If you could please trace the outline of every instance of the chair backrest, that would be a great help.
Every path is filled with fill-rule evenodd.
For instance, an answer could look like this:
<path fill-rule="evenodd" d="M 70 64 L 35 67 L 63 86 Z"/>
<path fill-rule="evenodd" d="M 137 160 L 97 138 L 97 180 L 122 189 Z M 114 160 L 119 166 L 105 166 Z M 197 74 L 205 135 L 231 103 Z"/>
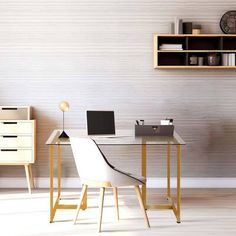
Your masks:
<path fill-rule="evenodd" d="M 96 144 L 92 139 L 88 138 L 87 138 L 70 137 L 70 140 L 73 153 L 76 165 L 79 175 L 82 180 L 97 181 L 106 182 L 104 181 L 109 181 L 109 174 L 108 174 L 111 170 L 112 168 L 106 160 L 105 158 Z"/>

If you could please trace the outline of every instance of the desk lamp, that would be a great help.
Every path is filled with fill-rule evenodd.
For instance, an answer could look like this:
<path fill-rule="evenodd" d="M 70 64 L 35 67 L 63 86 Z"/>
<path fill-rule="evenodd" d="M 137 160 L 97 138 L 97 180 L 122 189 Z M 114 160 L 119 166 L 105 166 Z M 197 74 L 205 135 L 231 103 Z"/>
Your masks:
<path fill-rule="evenodd" d="M 59 105 L 60 110 L 63 112 L 63 130 L 59 137 L 57 138 L 62 139 L 68 139 L 69 137 L 64 130 L 64 112 L 68 111 L 69 109 L 69 103 L 66 101 L 62 101 Z"/>

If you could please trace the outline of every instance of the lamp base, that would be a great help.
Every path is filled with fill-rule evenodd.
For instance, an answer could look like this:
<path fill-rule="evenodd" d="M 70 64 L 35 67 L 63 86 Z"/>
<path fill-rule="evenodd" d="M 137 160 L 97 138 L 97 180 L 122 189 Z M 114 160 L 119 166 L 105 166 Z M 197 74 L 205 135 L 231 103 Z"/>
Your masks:
<path fill-rule="evenodd" d="M 61 139 L 68 139 L 70 137 L 65 133 L 64 129 L 63 131 L 58 138 Z"/>

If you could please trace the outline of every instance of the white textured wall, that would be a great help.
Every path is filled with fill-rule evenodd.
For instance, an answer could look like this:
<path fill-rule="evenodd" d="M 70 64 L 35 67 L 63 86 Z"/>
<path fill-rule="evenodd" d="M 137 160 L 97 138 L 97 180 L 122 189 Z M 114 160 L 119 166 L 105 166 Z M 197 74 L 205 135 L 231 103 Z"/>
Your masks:
<path fill-rule="evenodd" d="M 168 25 L 176 16 L 188 21 L 193 21 L 202 25 L 204 33 L 219 33 L 219 19 L 226 10 L 236 9 L 236 0 L 173 0 L 167 1 L 157 0 L 38 0 L 9 0 L 0 2 L 0 105 L 30 105 L 34 107 L 34 115 L 38 123 L 37 161 L 34 167 L 34 175 L 42 177 L 48 176 L 48 152 L 45 142 L 52 129 L 59 128 L 61 115 L 58 109 L 58 103 L 65 98 L 71 103 L 71 109 L 66 115 L 67 128 L 85 128 L 85 110 L 90 109 L 115 109 L 117 128 L 132 128 L 136 118 L 144 118 L 147 122 L 154 123 L 164 117 L 174 117 L 176 128 L 188 144 L 183 151 L 183 175 L 187 177 L 236 177 L 236 144 L 236 77 L 234 71 L 196 71 L 154 70 L 152 61 L 153 33 L 168 33 Z M 103 149 L 113 163 L 126 170 L 138 172 L 140 167 L 139 162 L 139 148 L 116 147 Z M 149 176 L 164 176 L 163 166 L 164 164 L 163 151 L 153 147 L 149 152 Z M 64 176 L 76 176 L 71 151 L 67 148 L 63 161 Z M 23 176 L 23 168 L 1 166 L 0 176 Z"/>

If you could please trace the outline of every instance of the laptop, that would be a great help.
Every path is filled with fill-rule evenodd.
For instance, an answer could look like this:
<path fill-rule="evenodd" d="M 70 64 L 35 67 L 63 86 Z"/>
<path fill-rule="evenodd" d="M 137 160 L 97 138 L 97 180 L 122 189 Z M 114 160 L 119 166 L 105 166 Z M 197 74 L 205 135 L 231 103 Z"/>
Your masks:
<path fill-rule="evenodd" d="M 115 126 L 114 111 L 93 111 L 89 110 L 91 111 L 87 111 L 87 129 L 88 135 L 105 135 L 114 136 L 115 134 Z"/>

